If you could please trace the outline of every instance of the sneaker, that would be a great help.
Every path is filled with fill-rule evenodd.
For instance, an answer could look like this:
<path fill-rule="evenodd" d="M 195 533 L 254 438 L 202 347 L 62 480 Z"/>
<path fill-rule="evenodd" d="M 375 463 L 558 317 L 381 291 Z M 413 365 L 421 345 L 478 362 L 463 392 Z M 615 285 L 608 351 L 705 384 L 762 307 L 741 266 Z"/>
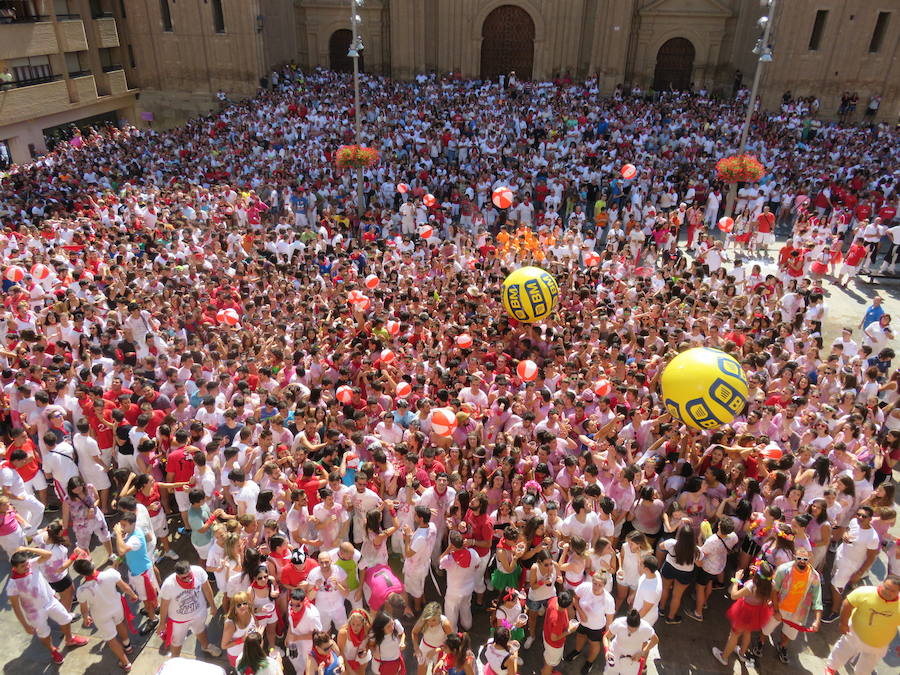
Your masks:
<path fill-rule="evenodd" d="M 221 648 L 213 643 L 209 643 L 206 648 L 201 648 L 204 652 L 214 657 L 218 657 L 221 656 L 222 652 Z"/>
<path fill-rule="evenodd" d="M 676 625 L 682 623 L 682 619 L 680 615 L 676 615 L 676 616 L 672 618 L 666 617 L 665 622 L 666 624 L 671 625 Z"/>
<path fill-rule="evenodd" d="M 728 666 L 728 660 L 724 658 L 723 653 L 721 649 L 717 647 L 713 647 L 711 651 L 714 657 L 718 662 L 724 666 Z"/>
<path fill-rule="evenodd" d="M 758 639 L 747 651 L 747 655 L 752 658 L 756 659 L 760 657 L 762 652 L 763 646 L 762 641 Z"/>
<path fill-rule="evenodd" d="M 84 637 L 76 635 L 72 636 L 71 640 L 66 641 L 65 646 L 68 648 L 74 648 L 82 646 L 88 644 L 88 639 Z"/>
<path fill-rule="evenodd" d="M 173 550 L 169 549 L 164 555 L 164 557 L 177 561 L 179 559 L 179 555 Z"/>
<path fill-rule="evenodd" d="M 836 612 L 832 612 L 822 619 L 822 623 L 832 623 L 840 618 L 840 614 Z"/>
<path fill-rule="evenodd" d="M 587 675 L 593 667 L 594 663 L 586 661 L 580 670 L 581 675 Z"/>
<path fill-rule="evenodd" d="M 64 656 L 62 652 L 55 648 L 51 650 L 51 657 L 54 663 L 58 665 L 63 664 L 64 660 Z"/>
<path fill-rule="evenodd" d="M 703 617 L 698 614 L 693 610 L 687 608 L 684 610 L 684 614 L 693 620 L 699 622 L 703 622 Z"/>
<path fill-rule="evenodd" d="M 785 664 L 789 663 L 789 660 L 786 648 L 787 647 L 779 646 L 776 649 L 777 656 L 780 662 Z"/>
<path fill-rule="evenodd" d="M 580 650 L 571 650 L 568 654 L 564 655 L 563 660 L 565 662 L 573 662 L 580 654 Z"/>
<path fill-rule="evenodd" d="M 531 648 L 534 642 L 534 637 L 529 635 L 529 636 L 524 642 L 523 647 L 526 651 L 527 650 Z"/>

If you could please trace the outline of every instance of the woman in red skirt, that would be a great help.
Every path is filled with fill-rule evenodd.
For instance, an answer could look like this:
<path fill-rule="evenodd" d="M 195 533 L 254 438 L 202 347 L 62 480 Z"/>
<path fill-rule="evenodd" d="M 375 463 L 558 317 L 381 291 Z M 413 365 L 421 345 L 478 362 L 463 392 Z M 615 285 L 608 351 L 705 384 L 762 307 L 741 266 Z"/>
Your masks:
<path fill-rule="evenodd" d="M 743 661 L 749 658 L 747 650 L 753 633 L 762 629 L 774 613 L 770 601 L 774 571 L 774 567 L 766 561 L 762 561 L 751 566 L 751 581 L 743 582 L 743 570 L 737 572 L 729 591 L 731 598 L 735 601 L 726 614 L 732 627 L 724 651 L 716 647 L 711 648 L 713 655 L 721 663 L 727 666 L 730 656 L 735 650 L 739 640 L 742 644 L 737 656 Z"/>

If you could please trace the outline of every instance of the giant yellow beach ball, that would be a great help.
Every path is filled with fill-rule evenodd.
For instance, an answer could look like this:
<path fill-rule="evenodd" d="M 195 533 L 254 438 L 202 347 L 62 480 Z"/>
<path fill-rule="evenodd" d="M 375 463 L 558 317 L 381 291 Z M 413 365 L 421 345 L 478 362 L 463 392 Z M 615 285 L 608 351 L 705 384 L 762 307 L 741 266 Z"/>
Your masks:
<path fill-rule="evenodd" d="M 521 322 L 529 323 L 541 320 L 550 315 L 557 301 L 558 295 L 558 284 L 551 274 L 540 268 L 529 266 L 520 268 L 509 274 L 503 283 L 501 294 L 503 305 L 509 316 Z"/>
<path fill-rule="evenodd" d="M 728 354 L 718 349 L 706 348 L 692 348 L 678 355 L 666 366 L 661 378 L 662 395 L 665 406 L 672 416 L 694 428 L 704 430 L 717 428 L 732 421 L 745 407 L 748 395 L 747 380 L 739 362 Z"/>

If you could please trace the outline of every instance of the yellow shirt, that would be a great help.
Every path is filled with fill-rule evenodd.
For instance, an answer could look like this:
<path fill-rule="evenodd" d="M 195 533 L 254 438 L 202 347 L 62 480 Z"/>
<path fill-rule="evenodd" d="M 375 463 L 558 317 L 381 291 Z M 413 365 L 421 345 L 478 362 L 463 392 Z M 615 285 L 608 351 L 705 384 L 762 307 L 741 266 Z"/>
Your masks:
<path fill-rule="evenodd" d="M 847 601 L 854 607 L 851 617 L 851 625 L 853 630 L 865 644 L 877 648 L 886 648 L 891 644 L 900 624 L 900 603 L 896 600 L 892 602 L 885 601 L 879 594 L 876 587 L 859 587 L 847 596 Z"/>

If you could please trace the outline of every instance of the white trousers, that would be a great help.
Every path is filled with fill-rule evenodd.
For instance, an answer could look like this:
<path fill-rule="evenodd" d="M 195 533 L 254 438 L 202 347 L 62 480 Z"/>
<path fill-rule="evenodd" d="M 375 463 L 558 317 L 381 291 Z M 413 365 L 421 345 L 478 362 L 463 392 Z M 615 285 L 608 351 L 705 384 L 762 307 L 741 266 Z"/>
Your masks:
<path fill-rule="evenodd" d="M 870 675 L 887 652 L 888 647 L 878 648 L 867 645 L 854 633 L 851 626 L 850 632 L 841 636 L 832 649 L 827 660 L 827 666 L 838 672 L 844 665 L 854 657 L 859 656 L 854 669 L 854 675 Z"/>
<path fill-rule="evenodd" d="M 468 631 L 472 625 L 472 609 L 471 604 L 472 596 L 471 592 L 464 595 L 449 592 L 444 604 L 444 613 L 450 622 L 453 631 Z"/>
<path fill-rule="evenodd" d="M 28 527 L 23 528 L 26 535 L 34 535 L 41 524 L 43 519 L 45 509 L 45 505 L 38 499 L 34 495 L 28 494 L 24 500 L 10 500 L 13 506 L 28 523 Z"/>

